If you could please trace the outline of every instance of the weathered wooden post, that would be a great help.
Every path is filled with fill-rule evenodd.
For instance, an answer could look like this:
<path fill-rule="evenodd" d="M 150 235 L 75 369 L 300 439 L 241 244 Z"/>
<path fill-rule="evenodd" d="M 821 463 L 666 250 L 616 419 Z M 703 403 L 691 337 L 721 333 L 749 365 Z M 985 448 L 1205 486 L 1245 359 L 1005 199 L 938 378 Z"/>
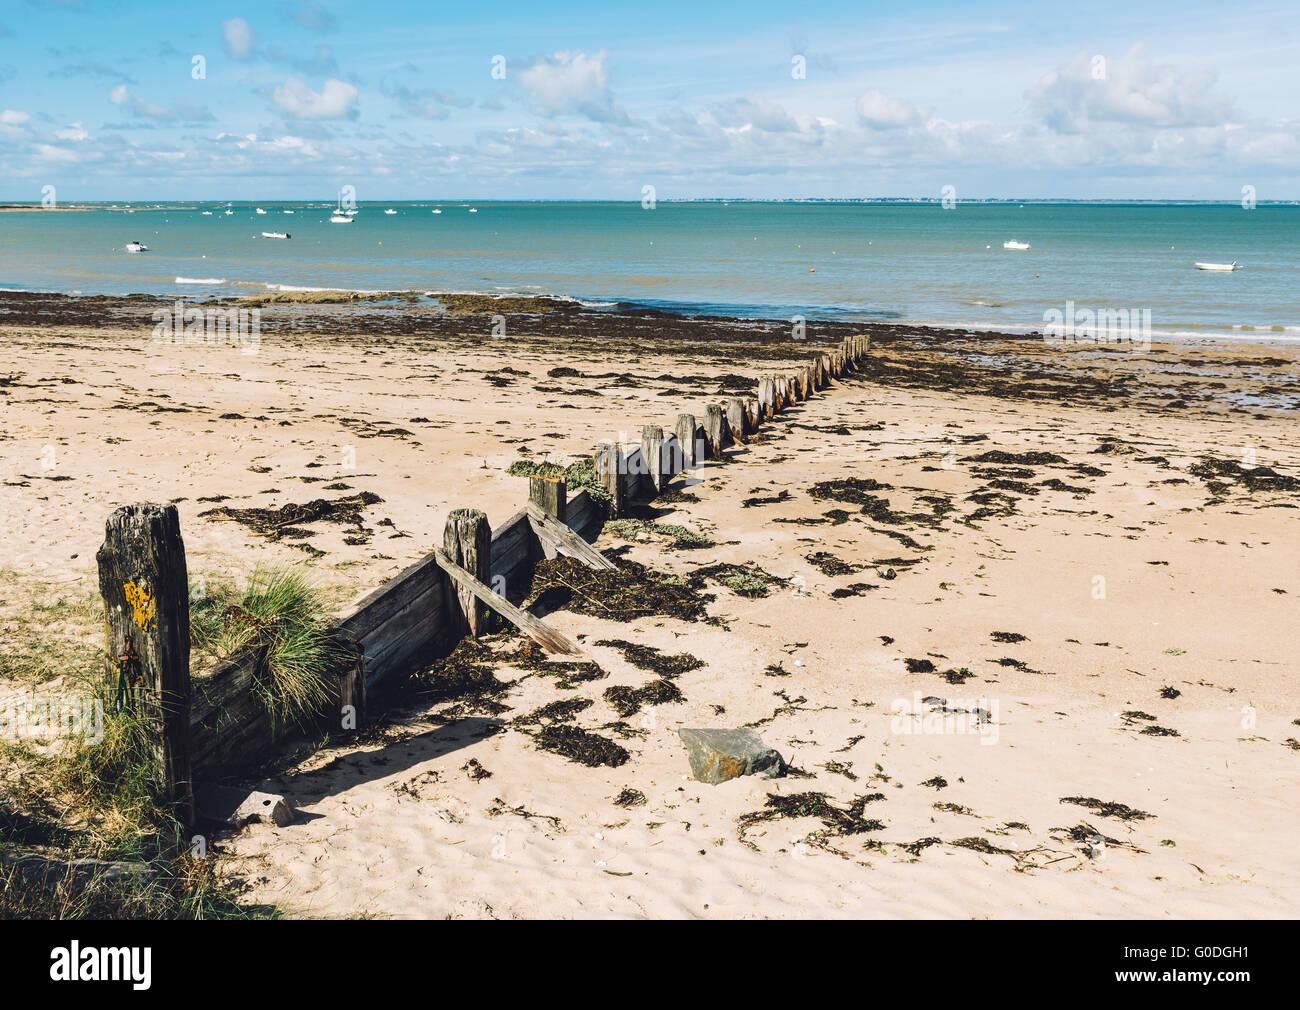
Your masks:
<path fill-rule="evenodd" d="M 707 408 L 707 414 L 705 424 L 705 439 L 708 458 L 712 460 L 719 461 L 723 459 L 723 451 L 730 443 L 730 434 L 725 414 L 721 405 L 717 404 L 710 404 Z"/>
<path fill-rule="evenodd" d="M 100 590 L 105 604 L 110 652 L 117 666 L 119 703 L 140 702 L 136 711 L 147 727 L 164 795 L 176 805 L 177 815 L 188 826 L 194 821 L 190 739 L 191 690 L 190 683 L 190 626 L 188 572 L 177 511 L 174 505 L 138 504 L 117 508 L 106 521 L 105 539 L 97 554 Z"/>
<path fill-rule="evenodd" d="M 745 444 L 748 440 L 747 435 L 746 413 L 744 400 L 739 397 L 730 397 L 725 406 L 726 419 L 732 435 L 737 443 Z"/>
<path fill-rule="evenodd" d="M 665 469 L 663 456 L 664 438 L 663 428 L 658 425 L 645 425 L 642 430 L 641 453 L 656 494 L 662 491 L 672 473 L 665 474 Z"/>
<path fill-rule="evenodd" d="M 491 584 L 491 529 L 486 515 L 480 509 L 455 509 L 449 513 L 444 530 L 444 549 L 448 557 L 484 585 Z M 445 596 L 450 624 L 456 632 L 476 637 L 488 630 L 488 609 L 471 591 L 449 579 Z"/>
<path fill-rule="evenodd" d="M 758 397 L 760 415 L 763 420 L 771 419 L 775 412 L 773 379 L 769 376 L 763 376 L 759 378 Z"/>
<path fill-rule="evenodd" d="M 756 397 L 746 397 L 745 401 L 746 423 L 746 430 L 752 433 L 756 433 L 761 426 L 763 418 L 761 405 L 759 401 Z"/>
<path fill-rule="evenodd" d="M 609 513 L 611 517 L 618 517 L 624 512 L 624 482 L 622 478 L 621 451 L 616 443 L 601 443 L 597 448 L 594 463 L 594 468 L 597 479 L 605 489 L 609 497 Z"/>
<path fill-rule="evenodd" d="M 546 513 L 562 523 L 567 523 L 567 486 L 565 478 L 537 476 L 530 476 L 529 499 Z"/>
<path fill-rule="evenodd" d="M 682 456 L 683 466 L 695 466 L 699 461 L 696 452 L 696 435 L 697 423 L 693 414 L 680 414 L 677 420 L 675 432 Z"/>

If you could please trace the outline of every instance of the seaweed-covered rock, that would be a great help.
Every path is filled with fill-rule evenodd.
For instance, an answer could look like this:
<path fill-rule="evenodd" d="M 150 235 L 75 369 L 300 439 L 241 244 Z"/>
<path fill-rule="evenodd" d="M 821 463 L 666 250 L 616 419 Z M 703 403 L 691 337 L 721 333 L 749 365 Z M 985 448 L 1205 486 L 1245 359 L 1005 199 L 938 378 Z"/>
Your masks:
<path fill-rule="evenodd" d="M 758 734 L 749 729 L 680 729 L 678 734 L 686 747 L 695 780 L 713 785 L 744 775 L 760 774 L 768 778 L 784 776 L 787 764 L 778 752 L 765 746 Z"/>

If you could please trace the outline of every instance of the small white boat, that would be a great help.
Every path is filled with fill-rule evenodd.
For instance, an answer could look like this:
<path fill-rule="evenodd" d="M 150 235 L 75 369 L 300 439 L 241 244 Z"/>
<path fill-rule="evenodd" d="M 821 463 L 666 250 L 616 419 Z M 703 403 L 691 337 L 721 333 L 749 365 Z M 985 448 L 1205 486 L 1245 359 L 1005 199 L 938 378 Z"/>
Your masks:
<path fill-rule="evenodd" d="M 135 241 L 125 244 L 125 251 L 129 253 L 140 253 L 148 251 L 148 247 L 142 243 Z"/>
<path fill-rule="evenodd" d="M 477 208 L 469 208 L 469 213 L 478 213 L 478 212 Z"/>
<path fill-rule="evenodd" d="M 261 215 L 265 215 L 267 212 L 259 206 L 256 210 L 256 214 Z"/>
<path fill-rule="evenodd" d="M 441 214 L 443 210 L 436 208 L 431 211 L 432 214 Z"/>
<path fill-rule="evenodd" d="M 283 210 L 284 215 L 285 214 L 294 214 L 295 212 L 296 211 L 290 209 L 287 209 Z"/>
<path fill-rule="evenodd" d="M 224 213 L 225 216 L 229 216 L 233 215 L 233 211 L 229 209 L 227 209 Z"/>
<path fill-rule="evenodd" d="M 1225 264 L 1221 263 L 1197 262 L 1194 265 L 1196 269 L 1208 271 L 1225 272 L 1232 272 L 1238 269 L 1238 261 L 1233 260 L 1231 263 Z"/>
<path fill-rule="evenodd" d="M 387 215 L 395 215 L 397 212 L 393 209 L 386 209 L 384 213 Z"/>
<path fill-rule="evenodd" d="M 212 212 L 210 211 L 204 211 L 203 210 L 202 215 L 207 216 L 212 216 Z"/>
<path fill-rule="evenodd" d="M 1016 250 L 1021 251 L 1030 249 L 1031 247 L 1029 243 L 1020 242 L 1015 240 L 1011 240 L 1003 243 L 1003 248 L 1009 250 Z"/>
<path fill-rule="evenodd" d="M 330 219 L 331 223 L 352 223 L 352 214 L 355 214 L 355 210 L 345 212 L 342 206 L 341 198 L 341 191 L 340 193 L 336 209 Z"/>
<path fill-rule="evenodd" d="M 263 238 L 274 239 L 290 239 L 292 235 L 285 233 L 263 231 L 261 234 Z"/>

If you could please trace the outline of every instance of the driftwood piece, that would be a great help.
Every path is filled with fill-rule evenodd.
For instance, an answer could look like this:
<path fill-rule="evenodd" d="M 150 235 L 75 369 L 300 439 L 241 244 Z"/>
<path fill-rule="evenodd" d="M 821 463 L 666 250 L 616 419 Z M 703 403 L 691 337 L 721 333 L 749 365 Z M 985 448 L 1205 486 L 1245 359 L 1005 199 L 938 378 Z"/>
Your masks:
<path fill-rule="evenodd" d="M 457 586 L 459 592 L 467 592 L 519 628 L 540 644 L 547 652 L 562 654 L 578 654 L 577 646 L 564 636 L 535 617 L 516 607 L 450 558 L 445 550 L 439 550 L 434 553 L 437 562 Z"/>
<path fill-rule="evenodd" d="M 43 852 L 18 850 L 10 853 L 0 853 L 0 865 L 10 869 L 21 881 L 23 886 L 54 889 L 65 894 L 77 894 L 89 886 L 124 886 L 145 887 L 158 875 L 159 869 L 152 864 L 139 861 L 115 861 L 87 858 L 60 859 Z"/>
<path fill-rule="evenodd" d="M 558 522 L 531 502 L 528 507 L 529 519 L 537 536 L 551 545 L 558 553 L 578 560 L 592 568 L 612 570 L 618 567 L 567 526 Z"/>
<path fill-rule="evenodd" d="M 491 580 L 491 529 L 485 514 L 478 509 L 456 509 L 449 513 L 444 530 L 444 551 L 451 562 L 480 582 L 485 583 Z M 457 587 L 456 592 L 447 594 L 449 620 L 453 627 L 475 638 L 487 631 L 487 613 L 480 596 L 462 584 Z"/>
<path fill-rule="evenodd" d="M 114 660 L 117 683 L 124 688 L 118 704 L 133 705 L 146 724 L 163 793 L 176 804 L 178 815 L 186 824 L 193 821 L 193 791 L 190 746 L 190 626 L 188 573 L 177 511 L 174 505 L 138 504 L 117 508 L 106 521 L 105 539 L 97 554 L 100 590 L 105 604 L 110 653 Z"/>

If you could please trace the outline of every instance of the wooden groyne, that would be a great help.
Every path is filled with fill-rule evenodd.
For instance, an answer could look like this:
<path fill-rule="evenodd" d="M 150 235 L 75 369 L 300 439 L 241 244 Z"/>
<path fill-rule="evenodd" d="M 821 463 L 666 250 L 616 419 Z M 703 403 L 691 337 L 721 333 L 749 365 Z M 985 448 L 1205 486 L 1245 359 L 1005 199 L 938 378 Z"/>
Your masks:
<path fill-rule="evenodd" d="M 333 634 L 352 658 L 340 664 L 320 724 L 354 730 L 364 723 L 368 696 L 384 682 L 394 682 L 454 648 L 459 639 L 483 633 L 490 609 L 555 654 L 575 653 L 574 643 L 519 606 L 539 560 L 564 555 L 593 568 L 617 567 L 591 546 L 606 519 L 659 496 L 680 472 L 723 459 L 726 448 L 748 442 L 766 423 L 856 369 L 869 350 L 868 336 L 851 337 L 799 367 L 760 375 L 754 393 L 707 405 L 704 418 L 682 413 L 671 427 L 645 425 L 638 443 L 605 442 L 593 448 L 593 464 L 601 500 L 585 489 L 569 498 L 564 478 L 529 477 L 529 497 L 523 509 L 492 530 L 483 511 L 457 508 L 448 515 L 443 544 L 361 598 L 336 624 Z M 253 763 L 295 727 L 278 724 L 253 691 L 267 660 L 266 646 L 248 646 L 214 665 L 190 674 L 189 597 L 185 554 L 176 507 L 144 504 L 120 507 L 107 520 L 105 541 L 98 554 L 100 587 L 106 606 L 110 653 L 122 680 L 137 692 L 154 741 L 158 777 L 184 819 L 192 819 L 194 780 L 228 773 Z"/>

